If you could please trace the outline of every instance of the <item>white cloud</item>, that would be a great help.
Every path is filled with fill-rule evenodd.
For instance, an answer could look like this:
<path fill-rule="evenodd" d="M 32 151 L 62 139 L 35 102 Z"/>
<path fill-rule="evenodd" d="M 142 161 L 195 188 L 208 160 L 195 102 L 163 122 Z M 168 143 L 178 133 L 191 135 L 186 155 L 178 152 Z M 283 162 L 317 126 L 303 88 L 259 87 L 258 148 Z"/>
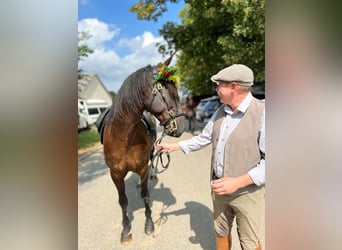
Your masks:
<path fill-rule="evenodd" d="M 156 39 L 153 35 L 152 33 L 148 32 L 144 32 L 143 37 L 143 42 L 142 47 L 144 48 L 149 46 L 153 44 L 153 45 L 157 42 L 161 42 L 162 40 L 162 38 L 158 38 Z"/>
<path fill-rule="evenodd" d="M 142 36 L 136 36 L 135 38 L 131 39 L 126 38 L 120 39 L 120 41 L 118 43 L 120 46 L 129 48 L 134 51 L 135 51 L 146 48 L 146 47 L 155 46 L 156 43 L 163 41 L 162 37 L 154 37 L 152 33 L 147 31 L 145 31 Z"/>
<path fill-rule="evenodd" d="M 93 37 L 86 42 L 90 47 L 94 48 L 94 53 L 91 54 L 79 63 L 79 67 L 86 73 L 93 73 L 97 74 L 108 89 L 117 92 L 125 78 L 138 69 L 149 64 L 154 65 L 163 60 L 164 60 L 156 47 L 156 43 L 164 40 L 160 37 L 156 37 L 150 32 L 146 31 L 141 35 L 131 38 L 122 38 L 116 42 L 114 38 L 119 33 L 119 29 L 95 19 L 86 19 L 79 21 L 79 31 L 83 30 L 87 30 Z M 119 50 L 129 51 L 125 55 L 119 56 Z M 113 45 L 109 48 L 106 48 L 105 43 L 110 41 Z"/>
<path fill-rule="evenodd" d="M 120 31 L 121 30 L 113 25 L 109 25 L 94 18 L 90 19 L 84 19 L 78 22 L 78 30 L 79 32 L 84 31 L 91 35 L 91 36 L 86 42 L 90 47 L 95 48 L 101 48 L 105 42 L 112 40 L 115 35 L 119 34 Z"/>

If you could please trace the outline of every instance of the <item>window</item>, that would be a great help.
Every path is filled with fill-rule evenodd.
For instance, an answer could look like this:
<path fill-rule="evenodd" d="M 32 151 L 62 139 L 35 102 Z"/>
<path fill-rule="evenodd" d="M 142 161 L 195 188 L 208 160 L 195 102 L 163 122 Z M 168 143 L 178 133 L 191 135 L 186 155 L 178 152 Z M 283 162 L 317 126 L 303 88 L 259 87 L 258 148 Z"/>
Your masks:
<path fill-rule="evenodd" d="M 91 115 L 95 114 L 99 114 L 99 112 L 97 108 L 89 108 L 88 111 L 89 114 Z"/>

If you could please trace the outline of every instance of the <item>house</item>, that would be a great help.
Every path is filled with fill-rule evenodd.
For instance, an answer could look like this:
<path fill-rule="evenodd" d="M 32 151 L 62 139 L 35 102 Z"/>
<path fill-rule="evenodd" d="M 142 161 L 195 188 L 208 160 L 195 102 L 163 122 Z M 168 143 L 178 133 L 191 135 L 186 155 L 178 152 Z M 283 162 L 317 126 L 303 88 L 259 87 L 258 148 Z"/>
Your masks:
<path fill-rule="evenodd" d="M 110 105 L 112 104 L 112 97 L 111 95 L 102 82 L 99 77 L 95 74 L 84 74 L 81 79 L 78 80 L 78 98 L 81 99 L 99 99 L 103 100 Z"/>

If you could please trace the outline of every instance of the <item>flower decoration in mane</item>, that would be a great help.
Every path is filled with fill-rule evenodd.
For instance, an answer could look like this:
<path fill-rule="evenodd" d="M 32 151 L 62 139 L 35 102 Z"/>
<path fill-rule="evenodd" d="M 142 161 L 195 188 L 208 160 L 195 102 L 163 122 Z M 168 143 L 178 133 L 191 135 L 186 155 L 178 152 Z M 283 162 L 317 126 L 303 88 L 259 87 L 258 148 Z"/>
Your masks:
<path fill-rule="evenodd" d="M 172 66 L 166 66 L 165 64 L 161 64 L 159 65 L 158 66 L 158 72 L 154 80 L 155 83 L 159 81 L 172 82 L 178 87 L 180 86 L 180 81 L 179 77 L 174 73 L 176 73 L 176 69 Z"/>

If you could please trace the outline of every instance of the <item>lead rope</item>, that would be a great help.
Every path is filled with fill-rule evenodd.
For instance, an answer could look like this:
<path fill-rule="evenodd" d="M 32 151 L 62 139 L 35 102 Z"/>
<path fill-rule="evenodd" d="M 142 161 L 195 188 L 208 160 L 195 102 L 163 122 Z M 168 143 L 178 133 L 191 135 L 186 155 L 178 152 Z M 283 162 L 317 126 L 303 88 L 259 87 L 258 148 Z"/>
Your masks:
<path fill-rule="evenodd" d="M 151 177 L 153 177 L 163 172 L 169 167 L 170 161 L 170 154 L 166 152 L 167 162 L 168 163 L 164 164 L 162 154 L 163 154 L 162 149 L 158 149 L 153 155 L 150 161 L 150 163 L 148 167 L 148 171 L 146 173 L 144 177 L 141 181 L 141 183 L 143 183 L 149 175 L 151 171 Z M 156 144 L 157 144 L 161 143 L 162 139 L 166 136 L 166 133 L 164 131 L 162 135 L 159 139 L 156 140 Z M 159 172 L 158 167 L 159 161 L 161 164 L 162 169 Z"/>
<path fill-rule="evenodd" d="M 152 176 L 154 176 L 163 172 L 169 167 L 170 161 L 170 154 L 166 152 L 167 162 L 168 163 L 164 164 L 162 154 L 163 154 L 162 149 L 159 149 L 153 156 L 150 163 L 150 168 L 152 172 Z M 164 131 L 162 135 L 157 141 L 156 139 L 156 144 L 160 144 L 162 140 L 166 135 L 166 134 Z M 158 165 L 160 161 L 162 169 L 160 170 L 158 170 Z M 156 164 L 154 164 L 155 160 L 156 158 Z"/>

